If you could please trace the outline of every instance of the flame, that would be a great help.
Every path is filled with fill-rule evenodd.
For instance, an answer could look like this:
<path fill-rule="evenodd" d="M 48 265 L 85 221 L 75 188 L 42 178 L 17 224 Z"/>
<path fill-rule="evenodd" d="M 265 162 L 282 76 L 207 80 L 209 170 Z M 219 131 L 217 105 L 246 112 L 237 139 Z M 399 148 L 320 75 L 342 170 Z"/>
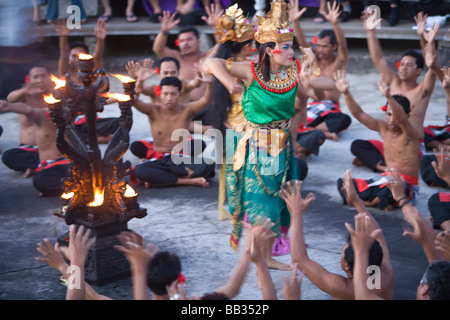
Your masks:
<path fill-rule="evenodd" d="M 58 78 L 52 74 L 51 75 L 51 82 L 52 80 L 55 84 L 55 88 L 53 89 L 58 89 L 64 87 L 66 85 L 66 81 L 64 80 L 62 80 Z"/>
<path fill-rule="evenodd" d="M 102 205 L 104 200 L 104 189 L 101 189 L 101 190 L 97 187 L 95 190 L 94 201 L 93 201 L 88 204 L 88 206 L 93 207 L 97 207 Z"/>
<path fill-rule="evenodd" d="M 78 56 L 79 60 L 89 60 L 93 58 L 93 56 L 89 54 L 81 53 L 80 52 Z"/>
<path fill-rule="evenodd" d="M 64 200 L 69 200 L 70 199 L 74 196 L 74 192 L 68 192 L 70 193 L 65 193 L 61 195 L 61 198 L 66 199 Z"/>
<path fill-rule="evenodd" d="M 125 76 L 118 74 L 112 74 L 113 76 L 117 78 L 123 83 L 128 83 L 135 82 L 136 80 L 127 76 Z"/>
<path fill-rule="evenodd" d="M 106 93 L 100 95 L 106 98 L 112 98 L 117 100 L 120 102 L 124 102 L 132 100 L 130 99 L 132 98 L 128 95 L 123 94 L 115 93 L 106 92 Z"/>
<path fill-rule="evenodd" d="M 55 98 L 54 97 L 52 93 L 48 95 L 44 95 L 44 101 L 48 104 L 55 104 L 59 102 L 60 102 L 62 101 Z"/>
<path fill-rule="evenodd" d="M 126 190 L 124 194 L 125 197 L 129 198 L 137 196 L 137 194 L 133 188 L 129 185 L 127 183 L 126 188 Z"/>

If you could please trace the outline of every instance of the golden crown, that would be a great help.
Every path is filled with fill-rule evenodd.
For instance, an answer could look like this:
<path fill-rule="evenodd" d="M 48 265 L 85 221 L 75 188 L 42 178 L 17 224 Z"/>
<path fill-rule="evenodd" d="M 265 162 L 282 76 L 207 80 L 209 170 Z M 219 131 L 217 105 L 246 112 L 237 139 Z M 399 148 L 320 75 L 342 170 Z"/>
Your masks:
<path fill-rule="evenodd" d="M 266 13 L 265 17 L 256 16 L 258 19 L 257 30 L 255 34 L 255 40 L 261 44 L 271 42 L 280 43 L 288 41 L 292 41 L 294 38 L 294 31 L 289 21 L 286 8 L 287 8 L 287 3 L 283 0 L 276 0 L 271 3 L 271 7 L 270 11 Z"/>
<path fill-rule="evenodd" d="M 220 42 L 223 43 L 227 41 L 233 41 L 242 42 L 253 39 L 255 31 L 254 29 L 254 25 L 250 24 L 248 20 L 244 17 L 242 9 L 238 8 L 238 4 L 237 3 L 232 6 L 228 7 L 224 14 L 220 18 L 216 18 L 216 31 L 215 35 L 219 35 L 221 37 Z"/>

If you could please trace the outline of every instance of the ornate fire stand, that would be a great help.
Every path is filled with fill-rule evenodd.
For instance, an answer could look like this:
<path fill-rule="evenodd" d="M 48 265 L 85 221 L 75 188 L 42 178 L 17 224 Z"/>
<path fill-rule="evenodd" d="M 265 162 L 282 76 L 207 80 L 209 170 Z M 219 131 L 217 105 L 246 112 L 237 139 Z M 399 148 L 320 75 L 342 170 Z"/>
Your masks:
<path fill-rule="evenodd" d="M 109 94 L 109 78 L 103 69 L 95 70 L 93 56 L 80 54 L 78 65 L 78 78 L 83 85 L 76 85 L 67 73 L 65 81 L 54 78 L 56 86 L 53 94 L 44 98 L 49 106 L 49 113 L 58 130 L 56 143 L 59 150 L 70 162 L 71 175 L 64 180 L 64 193 L 62 197 L 66 205 L 59 216 L 63 217 L 67 225 L 83 225 L 91 230 L 91 235 L 97 238 L 87 258 L 85 279 L 90 283 L 101 285 L 130 275 L 129 264 L 124 255 L 112 247 L 118 243 L 117 236 L 121 231 L 128 231 L 127 222 L 133 218 L 144 218 L 148 212 L 139 206 L 136 193 L 124 180 L 125 175 L 129 173 L 131 166 L 129 161 L 124 162 L 122 158 L 129 146 L 129 135 L 132 125 L 132 107 L 135 83 L 133 79 L 122 80 L 125 94 Z M 102 158 L 98 144 L 96 124 L 97 112 L 102 112 L 107 98 L 118 99 L 120 111 L 119 127 L 108 144 Z M 85 115 L 87 126 L 87 141 L 83 140 L 73 127 L 74 118 L 80 115 Z M 61 245 L 68 245 L 68 233 L 57 240 Z"/>

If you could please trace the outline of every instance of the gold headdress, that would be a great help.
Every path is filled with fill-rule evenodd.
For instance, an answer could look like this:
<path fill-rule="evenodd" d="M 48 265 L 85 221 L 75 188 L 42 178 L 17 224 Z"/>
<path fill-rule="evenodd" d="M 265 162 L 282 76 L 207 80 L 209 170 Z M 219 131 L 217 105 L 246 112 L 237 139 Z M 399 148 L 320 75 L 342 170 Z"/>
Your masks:
<path fill-rule="evenodd" d="M 259 20 L 258 21 L 257 30 L 255 34 L 255 40 L 261 44 L 267 43 L 269 42 L 280 43 L 288 41 L 292 41 L 294 38 L 294 31 L 289 22 L 286 7 L 287 9 L 287 5 L 284 0 L 276 0 L 271 3 L 271 9 L 264 17 L 256 16 Z"/>
<path fill-rule="evenodd" d="M 223 43 L 227 41 L 233 41 L 242 42 L 253 39 L 255 31 L 254 29 L 254 25 L 250 24 L 243 14 L 243 10 L 239 8 L 237 3 L 232 6 L 228 7 L 226 11 L 220 18 L 216 18 L 216 31 L 215 35 L 219 35 L 221 37 L 220 42 Z"/>

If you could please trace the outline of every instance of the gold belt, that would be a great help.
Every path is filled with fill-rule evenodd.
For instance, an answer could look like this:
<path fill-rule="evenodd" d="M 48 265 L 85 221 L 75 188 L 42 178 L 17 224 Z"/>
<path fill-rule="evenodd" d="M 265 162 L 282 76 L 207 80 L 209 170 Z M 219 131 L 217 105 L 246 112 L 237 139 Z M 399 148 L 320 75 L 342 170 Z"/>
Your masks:
<path fill-rule="evenodd" d="M 244 164 L 246 153 L 246 147 L 249 139 L 254 135 L 257 148 L 265 148 L 270 155 L 274 157 L 278 156 L 284 148 L 284 147 L 289 136 L 289 131 L 290 123 L 290 119 L 285 121 L 277 121 L 266 124 L 256 124 L 248 121 L 244 136 L 239 140 L 234 157 L 233 171 L 238 171 Z"/>

